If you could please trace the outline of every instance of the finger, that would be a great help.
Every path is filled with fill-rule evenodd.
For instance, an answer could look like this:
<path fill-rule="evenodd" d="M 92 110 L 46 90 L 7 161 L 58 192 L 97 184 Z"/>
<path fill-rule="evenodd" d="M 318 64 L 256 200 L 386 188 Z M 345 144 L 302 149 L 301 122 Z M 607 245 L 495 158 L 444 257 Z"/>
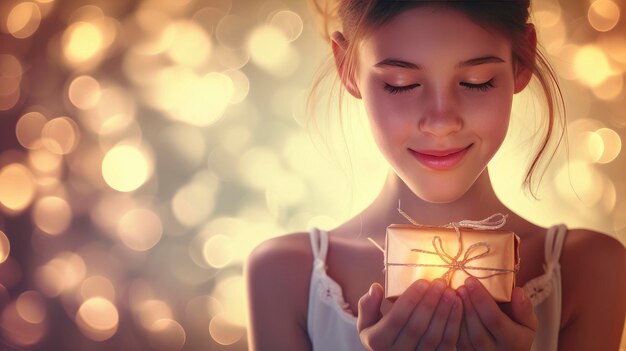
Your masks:
<path fill-rule="evenodd" d="M 358 304 L 358 310 L 357 329 L 359 332 L 373 325 L 381 319 L 382 315 L 380 311 L 380 306 L 382 302 L 383 290 L 382 285 L 375 283 L 370 286 L 369 292 L 361 297 Z"/>
<path fill-rule="evenodd" d="M 436 279 L 426 293 L 410 316 L 409 320 L 405 324 L 402 330 L 397 337 L 394 343 L 394 349 L 401 350 L 415 349 L 421 338 L 428 328 L 432 318 L 438 308 L 441 297 L 446 289 L 446 283 L 441 279 Z M 449 313 L 450 304 L 447 308 L 447 312 L 440 310 L 440 314 Z M 443 317 L 444 324 L 447 319 L 447 314 Z M 429 343 L 438 342 L 438 340 L 434 341 L 430 340 Z"/>
<path fill-rule="evenodd" d="M 389 311 L 381 318 L 379 322 L 369 328 L 372 335 L 376 335 L 375 342 L 378 345 L 392 345 L 403 328 L 408 321 L 415 308 L 424 296 L 430 285 L 428 281 L 420 279 L 409 286 L 405 292 L 395 301 Z"/>
<path fill-rule="evenodd" d="M 500 309 L 494 299 L 478 279 L 470 277 L 465 280 L 465 286 L 469 292 L 469 296 L 475 311 L 476 311 L 483 325 L 498 339 L 502 334 L 506 324 L 510 324 L 510 320 Z"/>
<path fill-rule="evenodd" d="M 457 344 L 459 339 L 461 326 L 462 322 L 462 308 L 463 310 L 462 302 L 460 298 L 454 294 L 453 298 L 454 300 L 442 338 L 442 340 L 437 350 L 454 350 Z"/>
<path fill-rule="evenodd" d="M 441 296 L 441 297 L 434 313 L 428 325 L 425 333 L 424 333 L 419 341 L 417 350 L 434 350 L 441 344 L 443 337 L 456 297 L 454 290 L 447 288 Z"/>
<path fill-rule="evenodd" d="M 532 330 L 536 332 L 538 325 L 538 321 L 536 316 L 531 301 L 527 298 L 525 293 L 523 289 L 519 287 L 515 287 L 513 291 L 513 297 L 511 302 L 512 306 L 512 310 L 513 320 L 519 324 L 523 325 Z"/>
<path fill-rule="evenodd" d="M 469 335 L 467 329 L 467 322 L 465 317 L 463 317 L 462 320 L 459 333 L 459 339 L 457 343 L 457 350 L 460 351 L 473 351 L 474 349 L 469 339 Z"/>
<path fill-rule="evenodd" d="M 495 340 L 483 324 L 479 315 L 469 295 L 470 293 L 465 286 L 460 286 L 457 291 L 463 300 L 464 314 L 469 339 L 473 347 L 478 350 L 490 350 L 495 348 Z"/>

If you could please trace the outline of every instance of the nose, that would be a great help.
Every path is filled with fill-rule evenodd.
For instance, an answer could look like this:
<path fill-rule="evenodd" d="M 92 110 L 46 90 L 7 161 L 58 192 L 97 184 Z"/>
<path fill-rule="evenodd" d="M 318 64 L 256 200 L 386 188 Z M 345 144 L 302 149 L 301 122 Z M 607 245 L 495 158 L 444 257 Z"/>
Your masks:
<path fill-rule="evenodd" d="M 443 89 L 432 89 L 425 97 L 423 113 L 419 121 L 419 129 L 424 132 L 440 137 L 446 136 L 458 132 L 463 126 L 463 121 L 459 113 L 456 99 L 453 92 L 447 91 Z"/>

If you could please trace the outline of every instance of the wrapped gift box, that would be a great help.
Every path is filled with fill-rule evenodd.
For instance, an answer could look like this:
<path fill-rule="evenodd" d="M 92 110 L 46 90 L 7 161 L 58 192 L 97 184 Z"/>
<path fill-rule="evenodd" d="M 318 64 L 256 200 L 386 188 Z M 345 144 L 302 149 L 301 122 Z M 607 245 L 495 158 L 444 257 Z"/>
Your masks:
<path fill-rule="evenodd" d="M 515 275 L 519 268 L 519 237 L 510 231 L 496 230 L 482 230 L 459 228 L 460 237 L 455 228 L 419 226 L 407 224 L 392 224 L 387 228 L 385 258 L 385 297 L 393 300 L 403 293 L 410 284 L 419 279 L 432 280 L 443 277 L 454 290 L 463 284 L 470 274 L 479 279 L 496 301 L 507 302 L 511 300 L 512 289 L 515 285 Z M 459 252 L 459 242 L 462 246 Z"/>

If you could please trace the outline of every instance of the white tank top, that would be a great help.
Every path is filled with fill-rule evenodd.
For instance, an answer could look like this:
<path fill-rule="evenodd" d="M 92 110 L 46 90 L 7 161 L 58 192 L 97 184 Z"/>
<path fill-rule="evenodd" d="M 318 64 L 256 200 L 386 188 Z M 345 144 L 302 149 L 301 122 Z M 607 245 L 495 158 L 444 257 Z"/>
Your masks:
<path fill-rule="evenodd" d="M 308 334 L 315 351 L 338 351 L 365 350 L 360 341 L 356 326 L 356 318 L 344 298 L 340 285 L 326 274 L 325 260 L 328 247 L 328 233 L 315 227 L 310 230 L 311 243 L 314 259 L 309 294 L 307 325 Z M 562 287 L 559 260 L 562 246 L 567 229 L 565 225 L 561 224 L 549 228 L 546 236 L 544 274 L 528 281 L 523 288 L 533 304 L 539 325 L 531 351 L 542 351 L 557 350 L 558 339 L 560 330 Z"/>

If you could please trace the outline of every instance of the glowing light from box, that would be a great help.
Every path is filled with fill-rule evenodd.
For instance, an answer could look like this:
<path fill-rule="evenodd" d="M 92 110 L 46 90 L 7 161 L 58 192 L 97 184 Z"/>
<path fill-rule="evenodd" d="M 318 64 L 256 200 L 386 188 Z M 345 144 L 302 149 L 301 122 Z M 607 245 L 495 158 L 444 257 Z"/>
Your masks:
<path fill-rule="evenodd" d="M 52 153 L 63 155 L 71 153 L 75 149 L 78 144 L 79 138 L 79 128 L 73 120 L 67 117 L 59 117 L 48 121 L 44 126 L 42 130 L 42 145 Z"/>
<path fill-rule="evenodd" d="M 20 163 L 11 163 L 0 169 L 0 204 L 4 206 L 12 212 L 20 212 L 30 205 L 34 197 L 36 191 L 34 177 L 30 170 Z"/>
<path fill-rule="evenodd" d="M 8 32 L 16 38 L 21 39 L 29 38 L 39 27 L 41 20 L 41 12 L 38 6 L 31 2 L 22 2 L 18 4 L 9 12 L 6 25 Z"/>
<path fill-rule="evenodd" d="M 579 80 L 583 83 L 591 87 L 595 87 L 601 84 L 610 76 L 614 74 L 605 53 L 597 47 L 592 45 L 588 45 L 579 49 L 574 57 L 574 70 Z"/>
<path fill-rule="evenodd" d="M 153 323 L 149 329 L 149 340 L 154 350 L 158 350 L 177 351 L 182 349 L 186 341 L 186 333 L 184 328 L 176 321 L 172 319 L 159 319 Z"/>
<path fill-rule="evenodd" d="M 10 254 L 10 242 L 8 238 L 4 232 L 0 230 L 0 264 L 1 264 L 6 261 Z"/>
<path fill-rule="evenodd" d="M 599 128 L 595 133 L 602 139 L 603 145 L 603 153 L 597 160 L 598 163 L 609 163 L 616 159 L 621 152 L 622 144 L 621 139 L 618 133 L 611 129 L 607 128 Z"/>
<path fill-rule="evenodd" d="M 40 230 L 51 235 L 58 235 L 67 230 L 71 222 L 72 216 L 72 211 L 67 201 L 57 196 L 48 196 L 38 199 L 34 205 L 32 214 L 34 222 Z"/>
<path fill-rule="evenodd" d="M 82 75 L 73 79 L 70 84 L 68 90 L 68 97 L 71 103 L 78 108 L 86 110 L 96 107 L 96 106 L 100 99 L 101 95 L 101 87 L 98 81 L 93 77 L 86 75 Z"/>
<path fill-rule="evenodd" d="M 145 183 L 152 174 L 153 170 L 152 162 L 145 152 L 135 146 L 129 145 L 118 145 L 109 150 L 104 157 L 102 163 L 102 174 L 105 181 L 112 189 L 122 192 L 130 192 L 136 190 Z"/>
<path fill-rule="evenodd" d="M 114 304 L 108 300 L 101 297 L 93 297 L 82 303 L 76 314 L 75 321 L 81 332 L 90 339 L 97 341 L 103 341 L 109 339 L 117 332 L 119 321 L 119 316 L 118 311 Z"/>
<path fill-rule="evenodd" d="M 47 315 L 45 301 L 38 291 L 30 290 L 20 294 L 16 301 L 16 310 L 22 319 L 29 323 L 35 324 L 39 324 L 43 323 Z"/>
<path fill-rule="evenodd" d="M 587 16 L 590 25 L 596 30 L 600 32 L 606 32 L 611 30 L 618 24 L 620 17 L 620 8 L 616 3 L 610 0 L 595 0 L 589 7 Z"/>
<path fill-rule="evenodd" d="M 151 210 L 143 208 L 138 208 L 126 212 L 120 219 L 118 223 L 118 231 L 120 238 L 125 245 L 135 251 L 145 251 L 150 249 L 158 243 L 162 236 L 163 228 L 160 218 Z"/>

